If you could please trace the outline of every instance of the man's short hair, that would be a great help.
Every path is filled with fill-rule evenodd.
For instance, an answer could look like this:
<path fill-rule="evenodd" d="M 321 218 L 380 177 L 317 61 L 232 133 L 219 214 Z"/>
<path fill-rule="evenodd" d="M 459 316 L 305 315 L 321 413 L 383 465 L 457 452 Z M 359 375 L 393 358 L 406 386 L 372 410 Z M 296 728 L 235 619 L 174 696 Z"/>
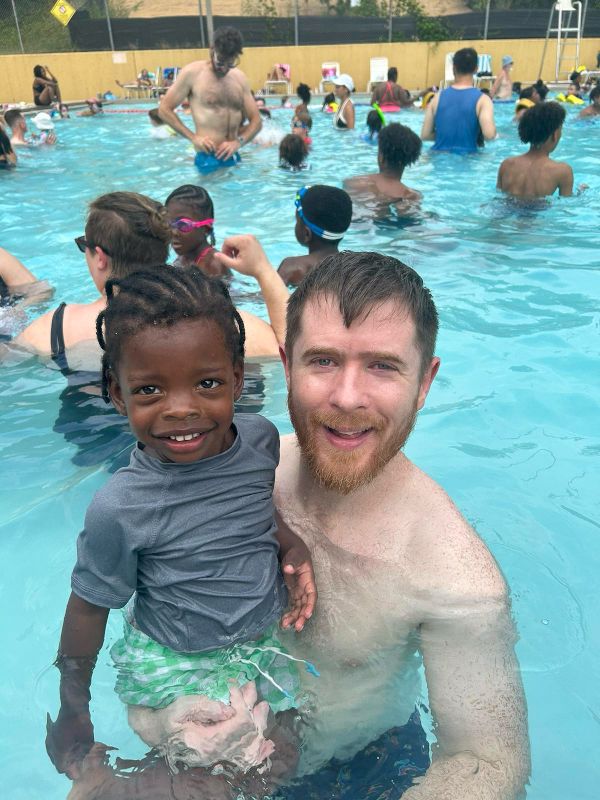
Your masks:
<path fill-rule="evenodd" d="M 373 252 L 355 252 L 343 251 L 329 256 L 306 276 L 288 302 L 285 348 L 288 360 L 292 358 L 293 345 L 301 333 L 303 311 L 308 302 L 316 298 L 332 298 L 336 301 L 345 325 L 348 329 L 353 322 L 366 318 L 371 311 L 391 300 L 396 302 L 401 310 L 409 313 L 416 328 L 416 343 L 421 355 L 421 376 L 430 364 L 434 353 L 438 327 L 438 315 L 431 293 L 424 285 L 421 277 L 413 269 L 394 258 Z"/>
<path fill-rule="evenodd" d="M 521 141 L 535 147 L 543 144 L 563 125 L 566 115 L 564 108 L 558 103 L 554 101 L 537 104 L 525 111 L 519 121 L 518 131 Z"/>
<path fill-rule="evenodd" d="M 388 70 L 387 75 L 388 81 L 395 82 L 397 81 L 398 73 L 398 71 L 396 67 L 390 67 Z"/>
<path fill-rule="evenodd" d="M 13 126 L 22 119 L 24 119 L 23 114 L 17 109 L 8 109 L 4 114 L 4 118 L 6 125 L 12 129 Z"/>
<path fill-rule="evenodd" d="M 417 161 L 421 153 L 422 142 L 418 135 L 409 128 L 398 123 L 391 123 L 383 128 L 379 133 L 378 143 L 380 156 L 387 166 L 396 169 L 410 165 Z"/>
<path fill-rule="evenodd" d="M 336 187 L 325 185 L 313 185 L 308 187 L 302 198 L 302 211 L 307 220 L 325 231 L 336 233 L 345 233 L 350 225 L 352 217 L 352 201 L 347 192 Z"/>
<path fill-rule="evenodd" d="M 473 48 L 469 47 L 457 50 L 453 57 L 453 65 L 456 74 L 463 75 L 472 75 L 476 72 L 478 63 L 478 56 L 477 51 Z"/>
<path fill-rule="evenodd" d="M 214 32 L 212 48 L 221 57 L 227 59 L 232 59 L 243 53 L 243 40 L 240 31 L 230 26 L 219 28 Z"/>
<path fill-rule="evenodd" d="M 166 264 L 171 237 L 171 232 L 166 217 L 164 207 L 158 202 L 146 196 L 131 192 L 118 191 L 102 195 L 90 203 L 85 229 L 85 236 L 90 246 L 100 246 L 111 259 L 111 278 L 122 278 L 141 268 Z"/>

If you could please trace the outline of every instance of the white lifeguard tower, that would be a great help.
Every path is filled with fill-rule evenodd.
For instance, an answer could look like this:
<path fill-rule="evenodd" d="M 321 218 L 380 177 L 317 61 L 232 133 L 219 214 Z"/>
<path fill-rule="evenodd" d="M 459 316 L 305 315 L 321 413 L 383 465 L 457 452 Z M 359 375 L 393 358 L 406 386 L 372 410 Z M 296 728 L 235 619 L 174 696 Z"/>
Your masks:
<path fill-rule="evenodd" d="M 541 78 L 548 45 L 551 40 L 555 40 L 556 44 L 554 76 L 554 81 L 558 83 L 567 82 L 571 73 L 580 66 L 579 62 L 581 41 L 587 12 L 588 0 L 557 0 L 551 7 L 546 36 L 538 78 Z"/>

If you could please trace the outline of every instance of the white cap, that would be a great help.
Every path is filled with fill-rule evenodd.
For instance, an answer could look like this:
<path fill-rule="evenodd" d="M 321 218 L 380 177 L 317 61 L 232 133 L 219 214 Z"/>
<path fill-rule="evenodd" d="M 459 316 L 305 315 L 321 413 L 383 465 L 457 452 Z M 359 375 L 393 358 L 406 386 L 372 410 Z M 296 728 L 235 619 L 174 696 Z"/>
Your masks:
<path fill-rule="evenodd" d="M 338 76 L 331 79 L 334 85 L 339 86 L 343 86 L 347 88 L 350 92 L 354 91 L 354 85 L 352 77 L 348 74 L 342 74 Z"/>
<path fill-rule="evenodd" d="M 46 112 L 40 112 L 33 117 L 32 121 L 36 127 L 40 130 L 54 130 L 54 124 L 51 119 L 50 115 Z"/>

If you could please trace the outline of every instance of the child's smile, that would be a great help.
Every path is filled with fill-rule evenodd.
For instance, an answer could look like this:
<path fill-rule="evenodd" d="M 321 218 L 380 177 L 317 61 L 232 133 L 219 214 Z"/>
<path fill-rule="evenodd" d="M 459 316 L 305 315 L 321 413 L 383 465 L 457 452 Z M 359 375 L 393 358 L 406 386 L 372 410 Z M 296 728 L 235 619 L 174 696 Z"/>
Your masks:
<path fill-rule="evenodd" d="M 145 327 L 128 337 L 123 343 L 116 375 L 111 374 L 110 393 L 116 408 L 128 417 L 131 428 L 138 441 L 145 445 L 147 452 L 163 461 L 187 463 L 217 455 L 230 447 L 234 438 L 232 427 L 235 400 L 240 396 L 243 384 L 243 364 L 235 365 L 219 325 L 209 319 L 177 322 L 174 326 Z"/>

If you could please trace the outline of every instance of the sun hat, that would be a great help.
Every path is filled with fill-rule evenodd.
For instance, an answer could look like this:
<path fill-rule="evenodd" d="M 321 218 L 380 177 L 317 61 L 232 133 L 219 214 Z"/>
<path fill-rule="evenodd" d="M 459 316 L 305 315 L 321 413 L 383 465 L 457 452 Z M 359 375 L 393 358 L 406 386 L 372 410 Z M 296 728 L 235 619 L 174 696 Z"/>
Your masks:
<path fill-rule="evenodd" d="M 502 68 L 504 68 L 508 66 L 509 65 L 514 63 L 512 57 L 508 55 L 502 57 Z"/>
<path fill-rule="evenodd" d="M 54 130 L 54 124 L 51 119 L 50 115 L 46 112 L 40 112 L 33 117 L 32 121 L 36 127 L 40 130 Z"/>
<path fill-rule="evenodd" d="M 347 88 L 350 92 L 354 92 L 354 85 L 352 77 L 348 74 L 342 74 L 338 76 L 331 79 L 334 85 L 339 86 L 343 86 Z"/>

